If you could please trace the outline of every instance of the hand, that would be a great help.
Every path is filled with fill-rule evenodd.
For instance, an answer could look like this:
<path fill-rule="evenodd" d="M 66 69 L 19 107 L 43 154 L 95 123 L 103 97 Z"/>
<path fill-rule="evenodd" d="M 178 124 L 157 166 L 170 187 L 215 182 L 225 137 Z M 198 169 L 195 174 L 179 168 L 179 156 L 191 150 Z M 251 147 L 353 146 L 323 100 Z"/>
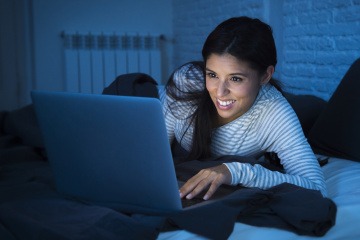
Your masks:
<path fill-rule="evenodd" d="M 223 164 L 218 166 L 201 170 L 201 171 L 187 181 L 179 190 L 181 199 L 185 195 L 187 199 L 191 199 L 200 193 L 204 190 L 209 187 L 208 191 L 206 193 L 202 199 L 207 200 L 213 195 L 220 185 L 225 184 L 231 184 L 231 174 L 227 167 Z"/>

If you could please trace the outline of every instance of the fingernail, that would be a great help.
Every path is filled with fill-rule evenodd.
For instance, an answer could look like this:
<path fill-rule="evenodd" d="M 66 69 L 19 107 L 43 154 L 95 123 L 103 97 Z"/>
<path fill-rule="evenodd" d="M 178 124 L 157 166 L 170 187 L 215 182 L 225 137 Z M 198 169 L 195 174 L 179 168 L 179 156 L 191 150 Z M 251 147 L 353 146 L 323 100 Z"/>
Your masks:
<path fill-rule="evenodd" d="M 208 195 L 205 195 L 203 198 L 204 200 L 208 200 L 209 199 Z"/>
<path fill-rule="evenodd" d="M 192 194 L 188 194 L 186 197 L 187 199 L 191 199 L 192 198 Z"/>

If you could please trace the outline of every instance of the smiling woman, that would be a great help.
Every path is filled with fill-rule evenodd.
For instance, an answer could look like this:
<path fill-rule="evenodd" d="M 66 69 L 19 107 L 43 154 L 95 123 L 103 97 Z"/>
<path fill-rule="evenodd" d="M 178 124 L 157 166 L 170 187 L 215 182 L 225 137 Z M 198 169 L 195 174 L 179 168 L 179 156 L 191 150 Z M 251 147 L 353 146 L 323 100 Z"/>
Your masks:
<path fill-rule="evenodd" d="M 259 75 L 256 71 L 251 69 L 246 62 L 239 60 L 235 57 L 227 53 L 220 55 L 214 54 L 210 55 L 206 62 L 206 88 L 217 110 L 218 116 L 218 126 L 224 125 L 232 121 L 241 116 L 249 110 L 256 98 L 261 86 L 265 84 L 270 80 L 273 73 L 273 66 L 269 66 L 265 74 Z"/>
<path fill-rule="evenodd" d="M 258 163 L 254 164 L 235 162 L 224 163 L 214 167 L 204 169 L 190 179 L 180 188 L 180 197 L 192 198 L 205 190 L 204 200 L 209 199 L 222 184 L 237 185 L 267 189 L 285 182 L 300 186 L 305 188 L 318 190 L 326 197 L 327 192 L 322 171 L 314 154 L 304 135 L 299 121 L 294 111 L 283 95 L 280 89 L 272 77 L 277 62 L 276 49 L 270 26 L 257 19 L 245 17 L 229 18 L 216 27 L 210 34 L 204 44 L 202 52 L 203 58 L 203 63 L 189 63 L 182 66 L 174 72 L 166 87 L 166 95 L 162 98 L 169 140 L 171 143 L 178 142 L 187 152 L 187 160 L 202 159 L 231 155 L 249 157 L 254 157 L 259 160 L 267 152 L 275 153 L 278 157 L 283 168 L 283 172 L 269 170 Z"/>

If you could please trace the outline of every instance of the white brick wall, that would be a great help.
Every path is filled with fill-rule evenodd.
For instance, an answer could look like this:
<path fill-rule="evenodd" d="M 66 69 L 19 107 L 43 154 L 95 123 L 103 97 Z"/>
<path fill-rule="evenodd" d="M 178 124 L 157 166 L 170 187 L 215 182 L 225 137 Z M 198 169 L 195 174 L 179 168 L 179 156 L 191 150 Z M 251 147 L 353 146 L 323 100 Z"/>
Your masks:
<path fill-rule="evenodd" d="M 262 0 L 220 0 L 173 0 L 173 27 L 175 41 L 174 48 L 174 61 L 175 67 L 192 60 L 202 60 L 201 54 L 202 46 L 208 34 L 222 21 L 233 16 L 245 15 L 255 17 L 262 16 L 263 10 Z"/>
<path fill-rule="evenodd" d="M 326 0 L 310 1 L 303 0 L 297 1 L 285 0 L 283 6 L 283 22 L 284 26 L 283 39 L 283 53 L 282 60 L 283 71 L 280 75 L 281 81 L 285 83 L 289 89 L 296 93 L 309 93 L 328 99 L 336 88 L 345 73 L 353 61 L 360 57 L 360 1 L 342 0 L 324 1 Z"/>
<path fill-rule="evenodd" d="M 188 61 L 201 59 L 201 48 L 206 37 L 213 28 L 222 21 L 230 17 L 244 15 L 261 19 L 270 24 L 273 28 L 278 50 L 278 64 L 276 76 L 284 85 L 285 90 L 298 94 L 312 94 L 328 100 L 352 62 L 360 57 L 360 0 L 319 0 L 315 1 L 305 0 L 224 0 L 220 1 L 208 0 L 173 0 L 174 34 L 175 41 L 174 48 L 174 65 L 178 66 Z"/>

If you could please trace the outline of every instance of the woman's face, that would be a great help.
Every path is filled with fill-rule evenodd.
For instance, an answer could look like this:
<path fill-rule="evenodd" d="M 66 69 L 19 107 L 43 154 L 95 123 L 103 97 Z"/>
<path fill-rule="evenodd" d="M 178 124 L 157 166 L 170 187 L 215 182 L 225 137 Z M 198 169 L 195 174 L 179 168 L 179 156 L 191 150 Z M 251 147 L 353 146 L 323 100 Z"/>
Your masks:
<path fill-rule="evenodd" d="M 206 60 L 206 87 L 215 106 L 219 115 L 218 124 L 223 125 L 232 121 L 241 116 L 249 110 L 253 104 L 258 94 L 261 85 L 266 84 L 270 79 L 273 73 L 274 69 L 272 66 L 268 67 L 267 72 L 261 75 L 256 71 L 250 68 L 247 62 L 241 61 L 229 54 L 223 54 L 221 55 L 213 54 Z"/>

